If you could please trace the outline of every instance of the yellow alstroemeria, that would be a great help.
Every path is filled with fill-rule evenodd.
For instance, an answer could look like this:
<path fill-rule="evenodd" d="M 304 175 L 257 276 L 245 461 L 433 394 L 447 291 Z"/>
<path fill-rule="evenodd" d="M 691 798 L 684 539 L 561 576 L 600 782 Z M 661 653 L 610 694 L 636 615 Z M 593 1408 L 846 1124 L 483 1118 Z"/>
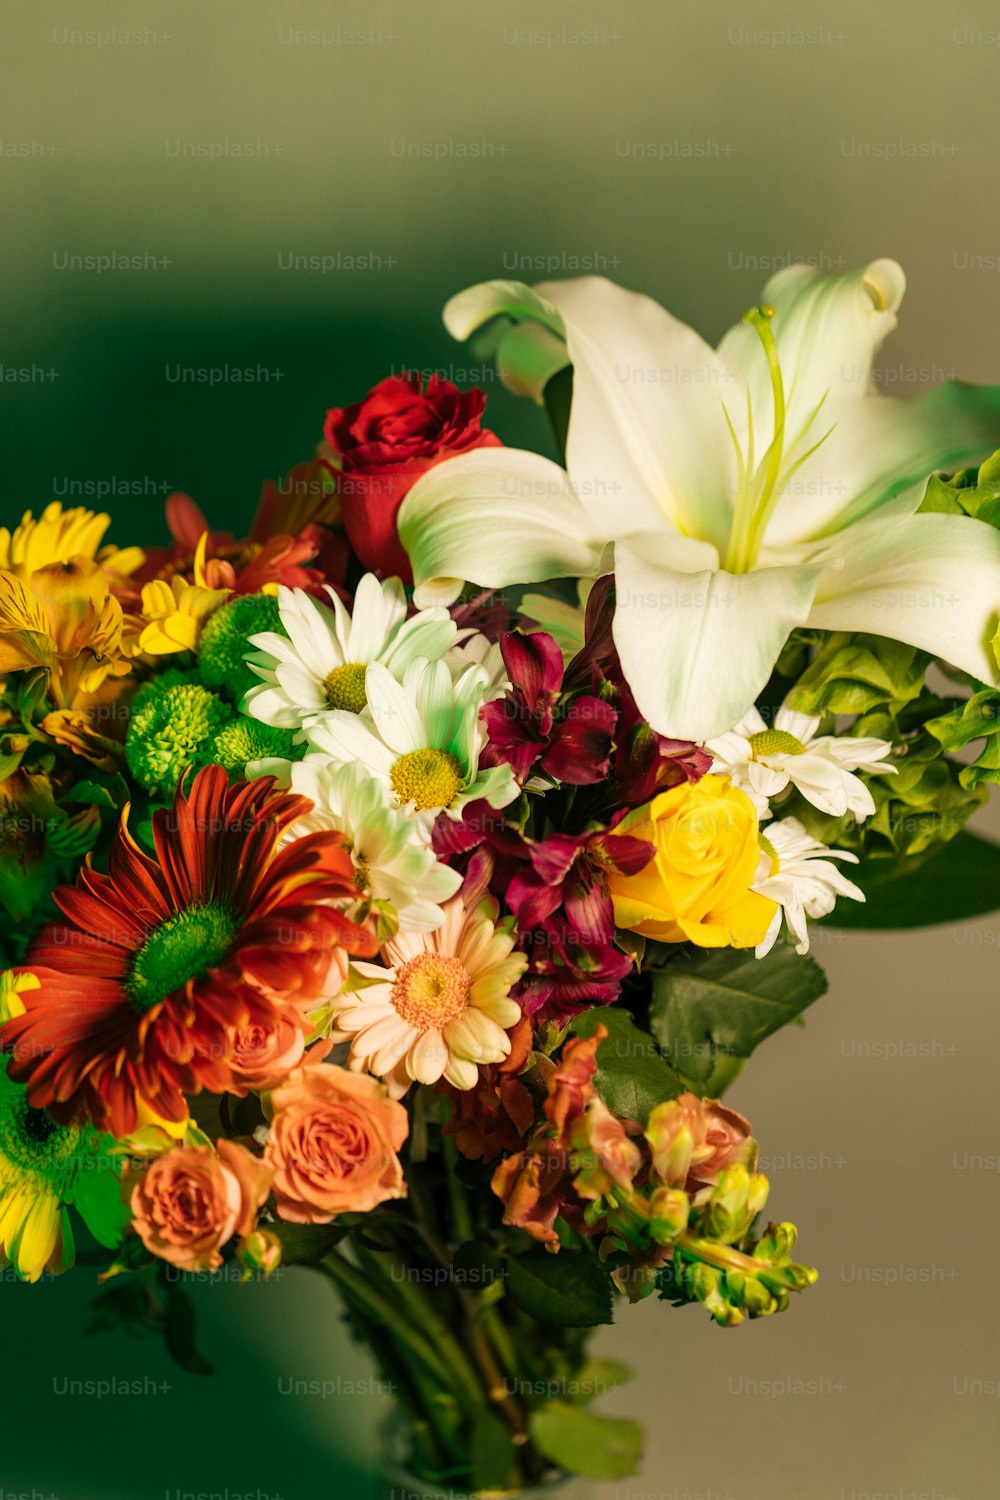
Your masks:
<path fill-rule="evenodd" d="M 190 584 L 178 574 L 168 580 L 158 579 L 146 584 L 142 590 L 138 635 L 131 638 L 127 650 L 153 655 L 163 655 L 196 650 L 202 627 L 206 620 L 233 592 L 228 588 L 215 589 L 208 587 L 206 579 L 206 552 L 208 533 L 204 532 L 198 544 L 194 558 L 194 583 Z"/>
<path fill-rule="evenodd" d="M 76 556 L 97 562 L 111 574 L 128 578 L 144 561 L 144 553 L 137 547 L 120 549 L 112 546 L 100 547 L 101 541 L 110 523 L 108 513 L 94 513 L 81 506 L 64 511 L 59 501 L 53 501 L 35 518 L 30 510 L 25 512 L 19 525 L 13 531 L 0 527 L 0 569 L 13 573 L 23 582 L 27 582 L 35 571 L 56 563 L 65 563 Z"/>
<path fill-rule="evenodd" d="M 122 654 L 123 613 L 120 605 L 110 592 L 109 580 L 98 563 L 77 555 L 68 561 L 52 563 L 33 571 L 26 583 L 13 571 L 0 571 L 0 673 L 46 668 L 50 673 L 50 698 L 58 708 L 77 708 L 109 678 L 126 675 L 131 667 Z"/>

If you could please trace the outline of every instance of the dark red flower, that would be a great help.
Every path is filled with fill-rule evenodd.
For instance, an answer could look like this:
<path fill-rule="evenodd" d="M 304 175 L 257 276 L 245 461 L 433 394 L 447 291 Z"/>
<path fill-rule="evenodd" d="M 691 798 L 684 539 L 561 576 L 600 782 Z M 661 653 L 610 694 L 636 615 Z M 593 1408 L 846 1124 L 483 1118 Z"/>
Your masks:
<path fill-rule="evenodd" d="M 535 767 L 557 781 L 572 785 L 588 785 L 604 780 L 608 775 L 618 714 L 611 704 L 589 694 L 581 694 L 562 705 L 563 664 L 561 648 L 551 636 L 541 631 L 530 634 L 516 633 L 502 634 L 498 640 L 512 686 L 504 699 L 487 704 L 481 712 L 490 738 L 481 759 L 486 766 L 509 762 L 519 783 L 525 783 Z"/>
<path fill-rule="evenodd" d="M 251 1027 L 272 1031 L 283 1017 L 305 1026 L 304 1012 L 347 972 L 347 954 L 373 955 L 376 945 L 371 932 L 347 920 L 333 903 L 354 896 L 353 865 L 339 833 L 310 833 L 275 850 L 282 831 L 312 806 L 305 797 L 275 791 L 272 778 L 230 786 L 224 769 L 214 765 L 196 773 L 188 793 L 179 789 L 173 807 L 153 814 L 154 859 L 139 850 L 123 819 L 112 845 L 107 876 L 85 865 L 73 886 L 59 887 L 54 898 L 65 918 L 39 930 L 25 960 L 41 986 L 25 993 L 25 1012 L 0 1028 L 0 1045 L 13 1053 L 8 1075 L 27 1085 L 29 1102 L 63 1122 L 82 1112 L 120 1136 L 137 1127 L 140 1105 L 173 1122 L 186 1117 L 186 1094 L 226 1091 L 233 1079 L 234 1041 Z"/>
<path fill-rule="evenodd" d="M 333 453 L 339 458 L 338 491 L 343 521 L 352 548 L 365 566 L 383 577 L 396 576 L 411 584 L 412 570 L 396 530 L 396 516 L 401 502 L 418 477 L 443 460 L 478 447 L 502 445 L 498 437 L 480 425 L 487 397 L 479 388 L 463 392 L 449 381 L 431 375 L 425 387 L 418 373 L 387 377 L 376 385 L 361 402 L 328 411 L 323 435 Z"/>

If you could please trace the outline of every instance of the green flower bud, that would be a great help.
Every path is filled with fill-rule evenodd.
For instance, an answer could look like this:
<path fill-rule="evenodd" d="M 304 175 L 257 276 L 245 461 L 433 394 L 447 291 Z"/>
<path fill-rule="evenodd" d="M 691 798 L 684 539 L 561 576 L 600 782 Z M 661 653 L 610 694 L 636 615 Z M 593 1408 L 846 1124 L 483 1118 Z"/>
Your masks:
<path fill-rule="evenodd" d="M 206 741 L 199 755 L 199 764 L 217 763 L 222 765 L 230 776 L 239 779 L 244 777 L 248 762 L 271 758 L 296 761 L 304 754 L 306 747 L 304 742 L 297 745 L 293 743 L 293 731 L 271 726 L 244 716 L 237 716 L 225 722 L 211 738 Z"/>
<path fill-rule="evenodd" d="M 776 1265 L 788 1260 L 797 1238 L 797 1230 L 795 1225 L 789 1222 L 783 1222 L 779 1224 L 771 1223 L 766 1233 L 754 1249 L 753 1254 L 755 1258 Z"/>
<path fill-rule="evenodd" d="M 688 1291 L 693 1298 L 700 1302 L 720 1326 L 736 1326 L 743 1321 L 744 1313 L 728 1299 L 725 1293 L 725 1279 L 722 1272 L 701 1262 L 696 1262 L 689 1266 L 685 1279 Z"/>
<path fill-rule="evenodd" d="M 220 607 L 210 616 L 203 629 L 198 647 L 198 667 L 203 683 L 238 703 L 246 692 L 261 681 L 247 665 L 245 659 L 255 648 L 249 644 L 249 636 L 268 631 L 287 635 L 281 622 L 277 598 L 271 594 L 239 595 Z"/>
<path fill-rule="evenodd" d="M 133 776 L 150 794 L 163 799 L 171 798 L 185 769 L 199 760 L 202 747 L 233 715 L 233 710 L 215 694 L 199 685 L 183 684 L 165 687 L 149 695 L 146 700 L 132 715 L 125 745 L 126 761 Z"/>
<path fill-rule="evenodd" d="M 661 1245 L 671 1243 L 687 1226 L 690 1209 L 690 1199 L 681 1189 L 661 1188 L 654 1191 L 649 1200 L 649 1231 L 654 1241 Z"/>

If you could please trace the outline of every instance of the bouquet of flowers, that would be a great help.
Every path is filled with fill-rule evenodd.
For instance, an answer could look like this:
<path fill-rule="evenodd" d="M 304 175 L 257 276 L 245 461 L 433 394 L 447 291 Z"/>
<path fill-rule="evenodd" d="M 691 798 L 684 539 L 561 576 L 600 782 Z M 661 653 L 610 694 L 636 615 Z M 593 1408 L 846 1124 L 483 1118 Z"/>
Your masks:
<path fill-rule="evenodd" d="M 246 539 L 214 530 L 187 495 L 168 499 L 169 547 L 104 545 L 109 517 L 52 505 L 0 534 L 0 892 L 5 970 L 0 981 L 0 1263 L 27 1283 L 82 1262 L 100 1270 L 94 1328 L 156 1329 L 188 1370 L 208 1368 L 194 1346 L 184 1276 L 233 1268 L 246 1278 L 301 1264 L 326 1277 L 398 1395 L 393 1459 L 424 1493 L 521 1494 L 574 1473 L 612 1480 L 636 1471 L 643 1441 L 638 1423 L 593 1412 L 592 1398 L 628 1372 L 588 1351 L 618 1298 L 701 1308 L 722 1328 L 782 1311 L 817 1275 L 794 1258 L 796 1228 L 770 1216 L 751 1123 L 721 1098 L 759 1044 L 822 995 L 826 981 L 809 952 L 811 923 L 910 925 L 985 910 L 997 902 L 1000 853 L 963 827 L 1000 776 L 1000 453 L 1000 391 L 950 383 L 912 406 L 878 393 L 871 366 L 904 294 L 900 267 L 884 259 L 843 277 L 783 269 L 716 351 L 651 300 L 594 277 L 540 286 L 493 282 L 453 298 L 445 323 L 551 415 L 555 458 L 510 448 L 484 424 L 485 396 L 439 377 L 388 377 L 357 404 L 329 411 L 317 454 L 265 490 Z"/>

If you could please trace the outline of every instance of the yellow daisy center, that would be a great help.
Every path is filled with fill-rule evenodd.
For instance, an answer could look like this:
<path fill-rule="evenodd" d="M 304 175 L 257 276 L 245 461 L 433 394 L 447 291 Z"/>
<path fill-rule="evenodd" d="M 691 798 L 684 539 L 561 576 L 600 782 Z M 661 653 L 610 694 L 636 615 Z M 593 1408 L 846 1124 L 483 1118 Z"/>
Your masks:
<path fill-rule="evenodd" d="M 763 756 L 774 754 L 802 754 L 806 748 L 801 741 L 787 731 L 776 729 L 765 729 L 750 736 L 749 741 L 754 758 L 758 759 Z"/>
<path fill-rule="evenodd" d="M 441 1027 L 461 1014 L 468 1004 L 471 980 L 467 970 L 457 957 L 427 952 L 420 954 L 404 963 L 397 973 L 391 996 L 392 1003 L 398 1014 L 413 1027 L 421 1031 Z"/>
<path fill-rule="evenodd" d="M 779 873 L 780 865 L 779 857 L 773 845 L 763 832 L 759 832 L 759 845 L 762 851 L 767 855 L 771 862 L 770 876 L 773 877 Z"/>
<path fill-rule="evenodd" d="M 324 680 L 323 686 L 327 701 L 331 708 L 359 714 L 367 705 L 366 686 L 366 665 L 362 663 L 348 663 L 331 671 Z"/>
<path fill-rule="evenodd" d="M 402 802 L 414 802 L 417 810 L 449 807 L 459 792 L 462 784 L 462 772 L 460 763 L 454 754 L 437 749 L 429 748 L 406 752 L 395 761 L 390 774 L 391 784 Z"/>

